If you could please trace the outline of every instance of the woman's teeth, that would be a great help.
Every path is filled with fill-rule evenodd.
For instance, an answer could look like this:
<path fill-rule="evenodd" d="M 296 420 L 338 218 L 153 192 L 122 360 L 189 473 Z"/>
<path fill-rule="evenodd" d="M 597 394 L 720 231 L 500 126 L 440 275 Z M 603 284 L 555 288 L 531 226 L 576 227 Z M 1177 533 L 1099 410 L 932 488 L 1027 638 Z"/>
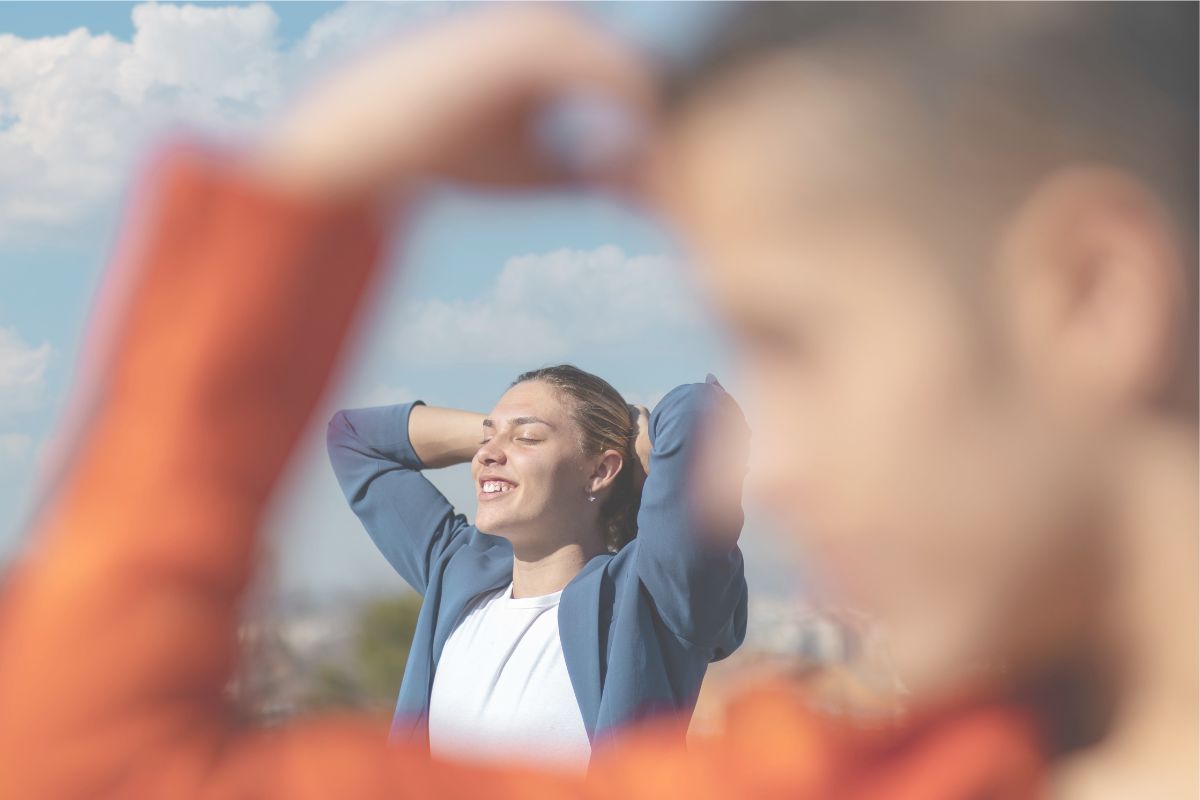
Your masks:
<path fill-rule="evenodd" d="M 506 482 L 498 481 L 485 481 L 483 484 L 483 493 L 500 493 L 507 492 L 514 488 L 514 485 Z"/>

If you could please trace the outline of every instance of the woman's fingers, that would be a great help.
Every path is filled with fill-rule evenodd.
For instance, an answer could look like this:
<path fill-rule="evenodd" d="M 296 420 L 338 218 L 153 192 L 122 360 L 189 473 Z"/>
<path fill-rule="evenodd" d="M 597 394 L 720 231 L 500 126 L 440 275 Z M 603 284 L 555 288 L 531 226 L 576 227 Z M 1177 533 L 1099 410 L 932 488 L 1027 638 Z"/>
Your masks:
<path fill-rule="evenodd" d="M 638 432 L 635 444 L 635 450 L 644 473 L 648 475 L 649 471 L 649 462 L 652 446 L 649 435 L 649 417 L 650 413 L 645 405 L 634 405 L 636 415 Z"/>

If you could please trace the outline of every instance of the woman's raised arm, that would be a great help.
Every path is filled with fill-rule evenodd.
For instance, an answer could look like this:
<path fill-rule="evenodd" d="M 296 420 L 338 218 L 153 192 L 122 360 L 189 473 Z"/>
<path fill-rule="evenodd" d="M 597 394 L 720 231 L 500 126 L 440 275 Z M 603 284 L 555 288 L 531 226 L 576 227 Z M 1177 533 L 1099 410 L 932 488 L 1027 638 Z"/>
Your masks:
<path fill-rule="evenodd" d="M 482 431 L 482 415 L 449 409 L 428 407 L 419 401 L 404 404 L 337 411 L 327 427 L 327 447 L 333 470 L 349 504 L 374 542 L 400 576 L 416 591 L 424 596 L 433 563 L 468 524 L 465 517 L 457 513 L 449 501 L 420 471 L 426 468 L 445 467 L 472 459 Z"/>
<path fill-rule="evenodd" d="M 710 650 L 713 658 L 724 657 L 739 645 L 745 635 L 748 597 L 742 554 L 736 543 L 743 523 L 741 495 L 748 435 L 739 408 L 711 375 L 706 382 L 677 386 L 656 405 L 647 426 L 651 448 L 638 518 L 638 534 L 634 543 L 639 575 L 667 628 L 687 643 Z"/>
<path fill-rule="evenodd" d="M 338 411 L 327 426 L 327 447 L 331 465 L 350 507 L 359 518 L 371 539 L 400 576 L 416 591 L 424 596 L 434 562 L 468 525 L 467 521 L 420 471 L 427 467 L 457 464 L 469 448 L 468 439 L 478 439 L 479 423 L 469 434 L 471 413 L 426 408 L 419 400 L 412 403 Z"/>
<path fill-rule="evenodd" d="M 483 432 L 484 415 L 472 412 L 423 405 L 414 408 L 409 419 L 409 435 L 413 448 L 423 463 L 430 468 L 440 468 L 471 461 L 478 449 Z"/>

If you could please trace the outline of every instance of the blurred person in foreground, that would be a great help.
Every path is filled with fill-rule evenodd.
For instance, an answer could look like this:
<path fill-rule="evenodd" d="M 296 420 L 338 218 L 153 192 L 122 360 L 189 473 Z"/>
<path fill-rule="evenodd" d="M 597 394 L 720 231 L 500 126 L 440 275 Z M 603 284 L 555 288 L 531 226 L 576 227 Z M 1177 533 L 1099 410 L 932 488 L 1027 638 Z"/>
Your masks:
<path fill-rule="evenodd" d="M 796 5 L 751 13 L 670 90 L 660 164 L 663 199 L 696 252 L 697 273 L 738 344 L 756 424 L 773 436 L 750 478 L 842 597 L 871 612 L 888 637 L 890 659 L 918 704 L 959 692 L 1009 698 L 1039 712 L 1045 746 L 1070 757 L 1056 777 L 1065 794 L 1194 796 L 1197 764 L 1197 94 L 1196 5 L 988 4 Z"/>
<path fill-rule="evenodd" d="M 381 247 L 383 195 L 403 204 L 427 176 L 523 186 L 565 178 L 525 136 L 531 112 L 569 91 L 599 91 L 637 116 L 656 113 L 644 71 L 624 53 L 566 20 L 539 12 L 460 23 L 373 57 L 327 82 L 256 148 L 238 155 L 177 146 L 149 174 L 157 208 L 138 247 L 119 254 L 120 316 L 106 328 L 110 354 L 72 458 L 39 517 L 31 548 L 5 598 L 0 657 L 0 791 L 12 797 L 191 796 L 983 798 L 1196 795 L 1196 6 L 886 4 L 749 7 L 669 94 L 645 184 L 697 247 L 700 275 L 741 349 L 758 430 L 769 429 L 758 485 L 845 593 L 884 616 L 896 662 L 919 707 L 898 726 L 820 718 L 789 685 L 755 688 L 731 706 L 723 735 L 682 748 L 649 727 L 596 754 L 588 781 L 426 760 L 410 748 L 384 748 L 378 723 L 321 718 L 266 732 L 238 727 L 221 698 L 233 661 L 237 600 L 254 567 L 256 525 L 265 499 L 327 378 Z"/>

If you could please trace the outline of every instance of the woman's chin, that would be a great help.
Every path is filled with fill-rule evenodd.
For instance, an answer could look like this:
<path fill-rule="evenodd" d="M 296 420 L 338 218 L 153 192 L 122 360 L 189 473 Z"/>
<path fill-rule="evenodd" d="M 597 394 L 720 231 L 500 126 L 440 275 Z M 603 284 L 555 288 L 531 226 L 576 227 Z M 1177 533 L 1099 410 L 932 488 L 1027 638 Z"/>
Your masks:
<path fill-rule="evenodd" d="M 475 524 L 477 528 L 481 533 L 505 539 L 515 545 L 528 542 L 530 535 L 528 528 L 500 515 L 491 516 L 486 514 L 477 516 Z"/>
<path fill-rule="evenodd" d="M 509 538 L 507 534 L 510 526 L 505 524 L 505 520 L 502 515 L 493 514 L 486 511 L 477 512 L 475 525 L 482 533 Z"/>

